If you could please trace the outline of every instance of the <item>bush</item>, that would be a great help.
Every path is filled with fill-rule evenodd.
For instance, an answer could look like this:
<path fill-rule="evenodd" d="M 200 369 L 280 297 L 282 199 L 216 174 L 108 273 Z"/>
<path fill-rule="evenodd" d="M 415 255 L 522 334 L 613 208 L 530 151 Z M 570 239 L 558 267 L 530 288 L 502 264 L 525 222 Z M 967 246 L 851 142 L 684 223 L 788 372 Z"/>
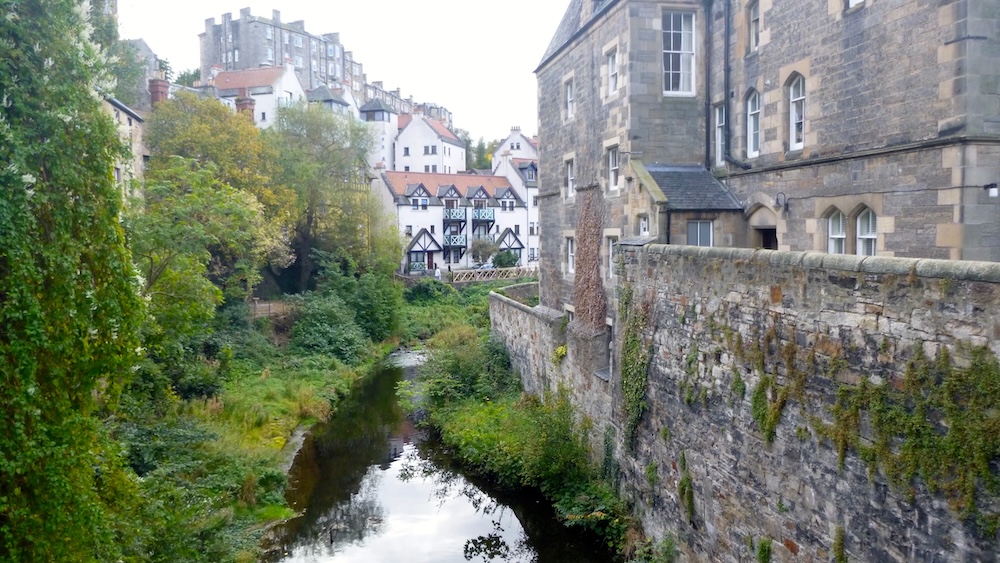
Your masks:
<path fill-rule="evenodd" d="M 508 250 L 497 254 L 492 258 L 492 263 L 495 268 L 508 268 L 517 266 L 520 258 L 513 252 Z"/>
<path fill-rule="evenodd" d="M 355 365 L 365 358 L 365 351 L 369 343 L 364 334 L 355 322 L 353 311 L 337 295 L 323 295 L 311 294 L 305 298 L 304 306 L 292 329 L 291 345 L 296 351 L 308 353 L 330 354 L 348 364 Z"/>
<path fill-rule="evenodd" d="M 451 286 L 435 279 L 425 278 L 408 288 L 404 292 L 404 297 L 407 303 L 414 304 L 425 304 L 436 303 L 440 304 L 453 302 L 458 292 Z"/>

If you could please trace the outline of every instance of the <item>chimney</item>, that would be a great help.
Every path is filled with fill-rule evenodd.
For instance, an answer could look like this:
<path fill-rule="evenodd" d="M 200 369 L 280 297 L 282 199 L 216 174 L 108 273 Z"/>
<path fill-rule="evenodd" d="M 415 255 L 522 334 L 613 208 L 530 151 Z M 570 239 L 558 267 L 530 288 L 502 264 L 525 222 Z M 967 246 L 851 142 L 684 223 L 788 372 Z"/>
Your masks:
<path fill-rule="evenodd" d="M 255 101 L 253 98 L 242 95 L 235 99 L 237 112 L 247 114 L 252 122 L 255 122 Z M 240 93 L 245 95 L 245 91 Z"/>
<path fill-rule="evenodd" d="M 169 97 L 169 83 L 165 80 L 161 78 L 151 78 L 148 83 L 148 87 L 150 95 L 151 103 L 154 106 L 161 102 L 166 101 Z"/>

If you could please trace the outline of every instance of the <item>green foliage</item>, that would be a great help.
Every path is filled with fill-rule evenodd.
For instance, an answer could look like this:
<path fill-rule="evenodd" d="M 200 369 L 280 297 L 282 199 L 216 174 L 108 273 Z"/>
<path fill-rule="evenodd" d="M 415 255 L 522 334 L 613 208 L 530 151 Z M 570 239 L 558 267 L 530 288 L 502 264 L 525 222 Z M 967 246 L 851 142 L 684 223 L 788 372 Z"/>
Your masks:
<path fill-rule="evenodd" d="M 676 543 L 676 539 L 672 534 L 668 534 L 655 544 L 649 539 L 643 544 L 637 548 L 636 552 L 628 563 L 675 563 L 679 557 L 679 551 Z"/>
<path fill-rule="evenodd" d="M 643 340 L 642 333 L 646 323 L 646 313 L 644 309 L 634 307 L 632 303 L 632 288 L 626 285 L 620 296 L 620 305 L 619 318 L 623 325 L 621 352 L 621 365 L 624 420 L 624 431 L 627 444 L 631 447 L 634 442 L 636 431 L 647 406 L 646 399 L 647 375 L 651 353 L 650 348 Z"/>
<path fill-rule="evenodd" d="M 302 310 L 293 327 L 291 339 L 291 345 L 294 350 L 305 353 L 329 354 L 348 364 L 359 364 L 365 357 L 369 342 L 364 333 L 355 322 L 354 313 L 339 296 L 331 294 L 307 294 L 304 299 Z"/>
<path fill-rule="evenodd" d="M 732 381 L 730 387 L 735 400 L 742 401 L 745 396 L 746 390 L 746 384 L 738 370 L 734 369 Z"/>
<path fill-rule="evenodd" d="M 769 538 L 762 538 L 758 543 L 756 555 L 758 563 L 770 563 L 772 556 L 772 540 Z"/>
<path fill-rule="evenodd" d="M 485 263 L 494 255 L 499 251 L 499 246 L 494 242 L 490 240 L 481 238 L 472 241 L 470 248 L 470 252 L 473 259 L 476 263 Z"/>
<path fill-rule="evenodd" d="M 492 264 L 496 268 L 508 268 L 517 266 L 519 259 L 517 255 L 513 252 L 508 250 L 499 253 L 493 256 Z"/>
<path fill-rule="evenodd" d="M 848 558 L 845 552 L 845 531 L 843 527 L 838 525 L 836 528 L 832 548 L 835 563 L 848 563 Z"/>
<path fill-rule="evenodd" d="M 655 489 L 659 482 L 658 467 L 656 463 L 651 461 L 645 467 L 645 474 L 647 482 L 650 487 L 651 491 L 655 492 Z"/>
<path fill-rule="evenodd" d="M 681 478 L 678 483 L 678 499 L 688 522 L 693 522 L 694 518 L 694 495 L 693 480 L 688 469 L 685 453 L 681 451 L 679 464 L 681 469 Z"/>
<path fill-rule="evenodd" d="M 408 287 L 404 292 L 404 298 L 407 303 L 419 305 L 454 303 L 458 293 L 452 286 L 437 280 L 429 278 L 424 278 L 412 286 Z"/>
<path fill-rule="evenodd" d="M 122 205 L 120 192 L 111 174 L 116 160 L 128 154 L 94 90 L 107 70 L 86 33 L 84 6 L 73 0 L 4 2 L 4 17 L 0 19 L 0 88 L 4 98 L 0 109 L 0 216 L 0 402 L 0 552 L 11 561 L 117 560 L 121 552 L 114 539 L 118 521 L 136 499 L 136 484 L 123 469 L 117 447 L 99 429 L 97 417 L 114 410 L 120 390 L 138 362 L 137 330 L 145 310 L 134 285 L 135 276 L 119 222 Z"/>
<path fill-rule="evenodd" d="M 180 72 L 177 76 L 175 80 L 176 83 L 184 86 L 193 87 L 196 82 L 200 80 L 200 72 L 197 68 L 193 68 Z"/>
<path fill-rule="evenodd" d="M 996 529 L 988 524 L 996 513 L 983 511 L 1000 493 L 1000 479 L 993 464 L 1000 458 L 1000 414 L 995 407 L 1000 401 L 1000 364 L 988 348 L 980 347 L 968 350 L 969 364 L 967 368 L 956 368 L 946 348 L 933 361 L 924 355 L 921 347 L 917 345 L 914 357 L 908 364 L 901 388 L 872 384 L 866 379 L 858 386 L 842 386 L 837 393 L 837 401 L 832 410 L 834 422 L 829 425 L 817 422 L 817 433 L 831 440 L 843 458 L 848 447 L 853 448 L 872 471 L 882 470 L 892 485 L 912 495 L 918 479 L 922 481 L 930 492 L 943 494 L 950 502 L 951 508 L 978 526 L 981 535 L 995 537 Z M 872 442 L 869 446 L 861 437 L 861 417 L 868 419 L 873 435 Z"/>
<path fill-rule="evenodd" d="M 323 274 L 318 285 L 318 292 L 336 294 L 353 310 L 357 324 L 370 340 L 379 343 L 398 331 L 400 324 L 400 314 L 403 304 L 403 294 L 401 285 L 388 275 L 369 272 L 359 274 L 349 269 L 345 272 L 324 258 L 321 267 Z"/>
<path fill-rule="evenodd" d="M 554 368 L 558 368 L 568 353 L 566 345 L 560 345 L 554 349 L 551 361 Z"/>

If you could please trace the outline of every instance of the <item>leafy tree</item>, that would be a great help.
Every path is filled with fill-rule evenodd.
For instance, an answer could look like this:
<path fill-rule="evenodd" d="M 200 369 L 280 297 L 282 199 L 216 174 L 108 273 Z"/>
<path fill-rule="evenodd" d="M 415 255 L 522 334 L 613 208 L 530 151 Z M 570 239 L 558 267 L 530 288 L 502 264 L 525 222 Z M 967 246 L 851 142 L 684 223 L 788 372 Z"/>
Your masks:
<path fill-rule="evenodd" d="M 484 139 L 480 136 L 475 148 L 475 163 L 474 167 L 478 169 L 485 169 L 490 168 L 490 159 L 488 155 L 487 148 Z"/>
<path fill-rule="evenodd" d="M 172 67 L 167 59 L 158 59 L 158 70 L 163 72 L 164 79 L 169 82 L 173 82 L 174 74 Z"/>
<path fill-rule="evenodd" d="M 466 160 L 465 164 L 466 170 L 471 170 L 474 168 L 475 160 L 475 147 L 470 133 L 463 129 L 456 129 L 455 132 L 458 137 L 462 142 L 466 150 Z"/>
<path fill-rule="evenodd" d="M 123 472 L 117 451 L 99 430 L 96 414 L 113 409 L 119 392 L 137 362 L 138 332 L 144 308 L 135 287 L 135 276 L 119 219 L 122 197 L 111 173 L 115 160 L 127 153 L 94 91 L 105 67 L 87 33 L 85 3 L 75 0 L 4 0 L 0 29 L 5 51 L 0 60 L 0 89 L 5 95 L 0 110 L 0 187 L 0 353 L 0 428 L 0 552 L 11 561 L 117 561 L 116 523 L 133 503 L 136 486 Z"/>
<path fill-rule="evenodd" d="M 262 241 L 269 264 L 276 268 L 286 267 L 292 259 L 284 233 L 291 225 L 292 207 L 295 196 L 293 192 L 277 184 L 273 180 L 276 153 L 264 142 L 259 129 L 245 115 L 235 113 L 217 101 L 182 92 L 172 99 L 157 105 L 146 125 L 146 141 L 151 153 L 150 174 L 155 174 L 158 169 L 174 167 L 170 157 L 179 156 L 196 160 L 203 165 L 213 165 L 218 182 L 254 195 L 262 205 L 266 223 Z"/>
<path fill-rule="evenodd" d="M 474 261 L 477 263 L 485 263 L 492 256 L 499 251 L 499 246 L 495 243 L 487 239 L 477 239 L 472 242 L 470 250 Z"/>
<path fill-rule="evenodd" d="M 364 159 L 373 141 L 372 132 L 363 122 L 327 111 L 320 107 L 301 104 L 280 109 L 276 125 L 268 131 L 267 139 L 279 156 L 279 171 L 281 182 L 295 192 L 293 248 L 296 256 L 296 290 L 302 292 L 309 288 L 316 270 L 312 252 L 317 249 L 331 252 L 358 265 L 370 260 L 372 253 L 378 254 L 376 236 L 380 232 L 388 231 L 385 213 L 371 192 Z M 393 235 L 391 240 L 398 244 L 398 235 Z"/>
<path fill-rule="evenodd" d="M 517 266 L 519 259 L 517 255 L 513 252 L 508 250 L 508 251 L 501 252 L 493 256 L 492 262 L 494 267 L 499 268 L 508 268 Z"/>
<path fill-rule="evenodd" d="M 261 206 L 251 195 L 217 181 L 212 167 L 200 167 L 196 161 L 174 157 L 167 168 L 162 166 L 149 174 L 143 197 L 130 210 L 128 222 L 132 247 L 139 272 L 143 276 L 142 293 L 148 299 L 155 322 L 151 336 L 164 347 L 179 348 L 185 338 L 205 333 L 224 292 L 236 298 L 248 296 L 259 277 L 256 259 L 262 251 L 260 242 L 263 225 Z"/>
<path fill-rule="evenodd" d="M 177 84 L 184 85 L 184 86 L 193 87 L 195 83 L 200 80 L 200 71 L 197 69 L 189 69 L 178 74 L 175 80 Z"/>
<path fill-rule="evenodd" d="M 354 313 L 339 296 L 331 294 L 308 294 L 301 315 L 294 324 L 291 342 L 293 348 L 300 352 L 311 353 L 330 354 L 349 364 L 356 364 L 362 359 L 368 342 L 365 335 L 356 323 Z"/>

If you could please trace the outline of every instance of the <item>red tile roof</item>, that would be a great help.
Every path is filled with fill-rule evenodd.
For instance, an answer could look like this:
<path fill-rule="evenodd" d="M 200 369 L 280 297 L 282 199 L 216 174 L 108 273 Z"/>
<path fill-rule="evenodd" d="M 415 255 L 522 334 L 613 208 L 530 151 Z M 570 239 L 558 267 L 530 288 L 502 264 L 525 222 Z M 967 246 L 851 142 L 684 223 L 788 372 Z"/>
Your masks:
<path fill-rule="evenodd" d="M 398 127 L 400 131 L 406 128 L 412 120 L 412 114 L 403 114 L 398 117 Z"/>
<path fill-rule="evenodd" d="M 262 86 L 272 86 L 281 78 L 285 71 L 284 67 L 263 67 L 259 68 L 239 71 L 220 72 L 214 79 L 214 85 L 220 89 L 237 89 L 250 88 Z"/>
<path fill-rule="evenodd" d="M 447 186 L 454 185 L 464 197 L 472 196 L 481 185 L 491 197 L 495 197 L 496 190 L 513 187 L 505 177 L 462 174 L 450 174 L 411 172 L 387 171 L 383 175 L 390 190 L 396 196 L 404 196 L 408 185 L 422 184 L 433 194 L 439 186 Z"/>
<path fill-rule="evenodd" d="M 442 140 L 450 141 L 457 145 L 462 146 L 462 141 L 442 123 L 435 119 L 423 116 L 424 122 L 428 124 Z M 401 114 L 398 119 L 398 127 L 400 131 L 404 130 L 412 121 L 414 116 L 411 114 Z"/>

